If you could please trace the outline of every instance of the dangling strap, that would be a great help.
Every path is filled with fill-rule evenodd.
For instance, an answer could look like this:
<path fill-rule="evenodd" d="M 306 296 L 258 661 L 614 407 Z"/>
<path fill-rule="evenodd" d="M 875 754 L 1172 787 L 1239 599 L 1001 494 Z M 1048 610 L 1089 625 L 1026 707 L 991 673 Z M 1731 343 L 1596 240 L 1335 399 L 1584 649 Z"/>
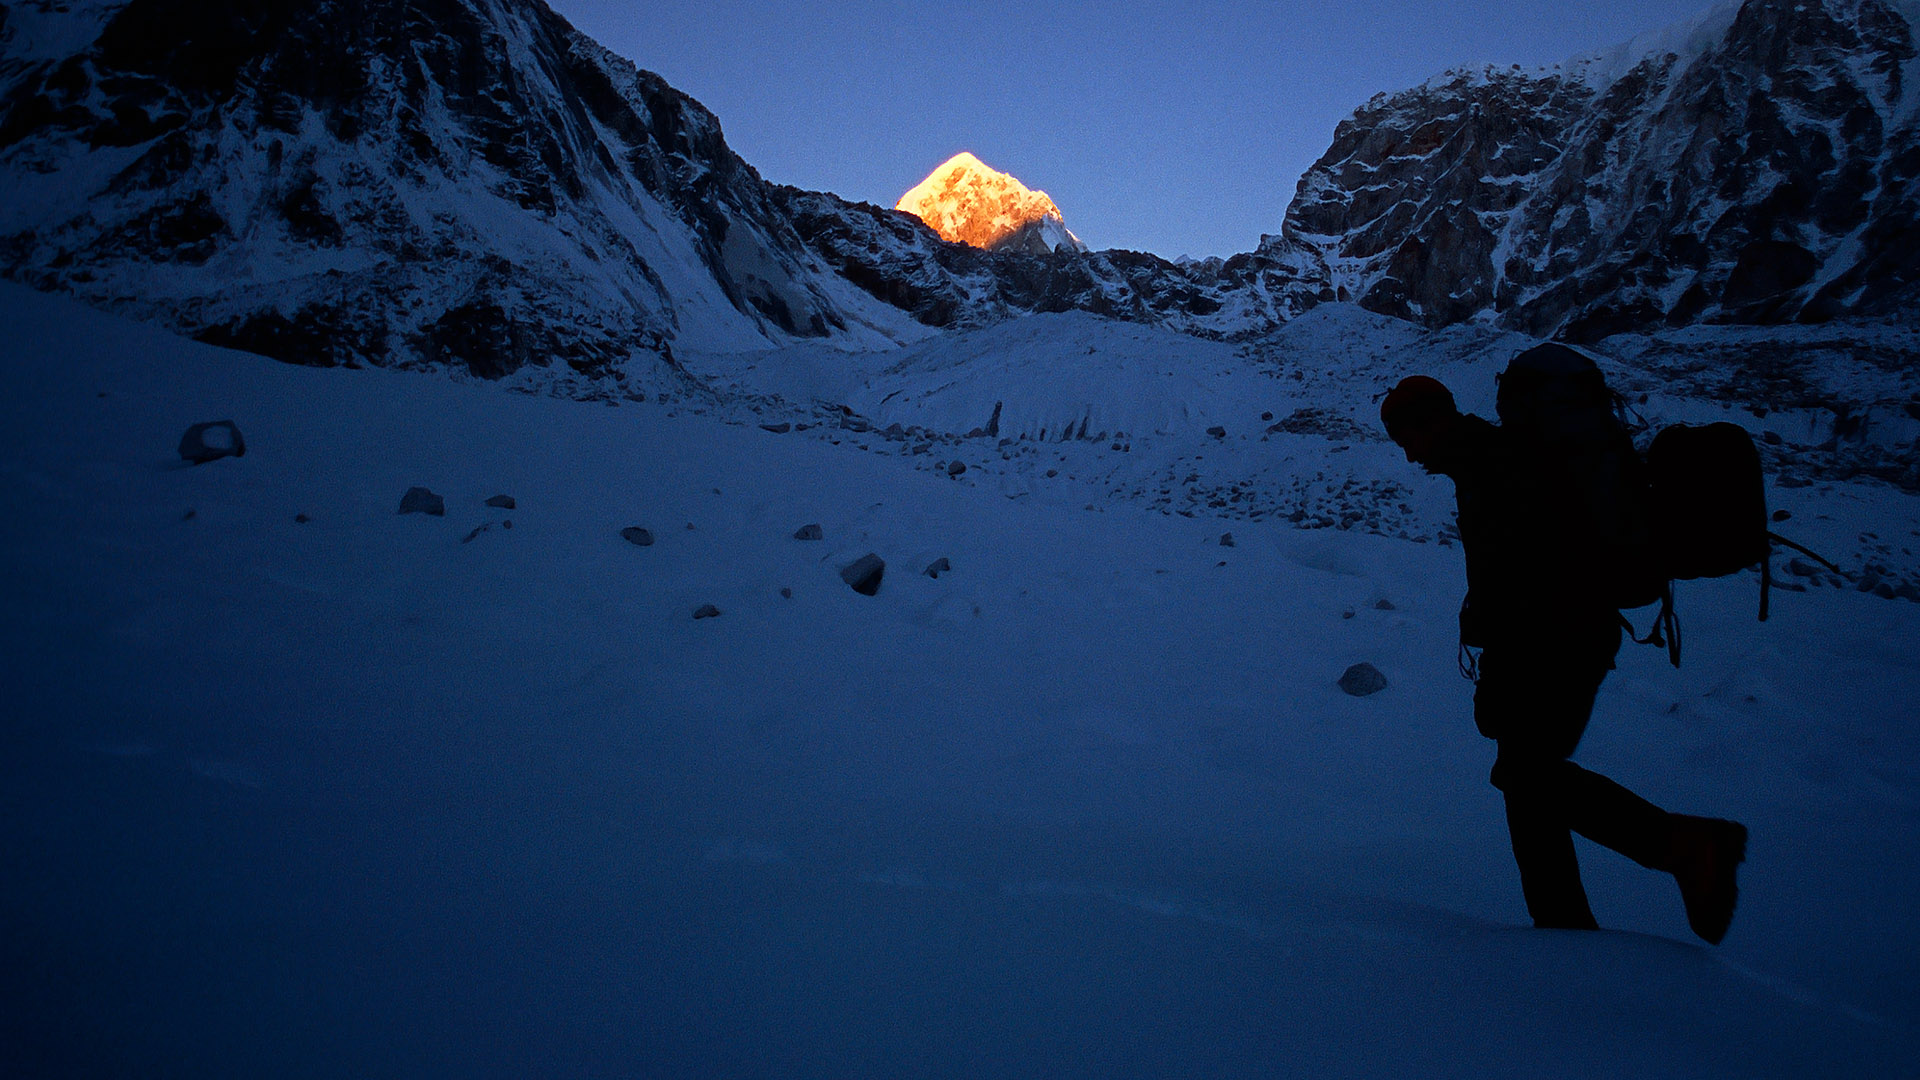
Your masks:
<path fill-rule="evenodd" d="M 1836 564 L 1808 548 L 1769 530 L 1766 535 L 1771 542 L 1784 545 L 1814 559 L 1833 572 L 1844 577 L 1844 573 Z M 1762 590 L 1759 620 L 1764 622 L 1768 619 L 1771 581 L 1771 546 L 1761 563 L 1762 579 Z"/>
<path fill-rule="evenodd" d="M 1672 603 L 1670 586 L 1668 594 L 1663 602 L 1660 620 L 1666 636 L 1670 662 L 1676 669 L 1680 667 L 1681 645 L 1682 638 L 1680 624 Z"/>
<path fill-rule="evenodd" d="M 1840 574 L 1844 576 L 1844 572 L 1834 563 L 1823 556 L 1800 544 L 1769 530 L 1766 535 L 1770 541 L 1784 545 L 1811 557 L 1836 574 Z"/>
<path fill-rule="evenodd" d="M 1678 669 L 1680 665 L 1681 639 L 1680 625 L 1673 603 L 1672 583 L 1668 582 L 1662 589 L 1661 606 L 1646 636 L 1641 637 L 1624 613 L 1619 615 L 1620 624 L 1634 643 L 1663 646 L 1667 649 L 1671 664 Z"/>
<path fill-rule="evenodd" d="M 1771 570 L 1771 549 L 1761 563 L 1761 581 L 1762 587 L 1758 619 L 1762 622 L 1768 621 L 1770 602 L 1770 590 L 1772 581 Z"/>
<path fill-rule="evenodd" d="M 1458 661 L 1461 674 L 1469 681 L 1477 684 L 1479 676 L 1479 659 L 1474 650 L 1462 641 L 1459 646 Z"/>

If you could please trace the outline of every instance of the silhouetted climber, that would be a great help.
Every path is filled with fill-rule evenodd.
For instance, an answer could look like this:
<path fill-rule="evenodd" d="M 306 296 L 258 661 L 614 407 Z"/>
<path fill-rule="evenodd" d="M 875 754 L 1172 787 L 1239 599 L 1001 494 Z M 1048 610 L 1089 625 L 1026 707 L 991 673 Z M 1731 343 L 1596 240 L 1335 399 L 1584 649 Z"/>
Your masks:
<path fill-rule="evenodd" d="M 1490 782 L 1504 794 L 1510 834 L 1528 911 L 1537 927 L 1597 929 L 1580 877 L 1570 832 L 1577 832 L 1652 869 L 1671 872 L 1679 883 L 1690 924 L 1703 939 L 1718 944 L 1728 929 L 1737 897 L 1736 866 L 1744 857 L 1747 829 L 1734 822 L 1668 813 L 1616 783 L 1569 761 L 1590 719 L 1596 694 L 1620 647 L 1621 616 L 1602 583 L 1602 551 L 1581 515 L 1575 483 L 1556 473 L 1554 455 L 1538 452 L 1522 435 L 1457 409 L 1449 389 L 1433 378 L 1415 375 L 1400 382 L 1382 403 L 1381 420 L 1410 461 L 1454 480 L 1469 589 L 1460 617 L 1462 645 L 1482 650 L 1477 664 L 1462 665 L 1476 680 L 1474 715 L 1481 734 L 1498 742 Z"/>

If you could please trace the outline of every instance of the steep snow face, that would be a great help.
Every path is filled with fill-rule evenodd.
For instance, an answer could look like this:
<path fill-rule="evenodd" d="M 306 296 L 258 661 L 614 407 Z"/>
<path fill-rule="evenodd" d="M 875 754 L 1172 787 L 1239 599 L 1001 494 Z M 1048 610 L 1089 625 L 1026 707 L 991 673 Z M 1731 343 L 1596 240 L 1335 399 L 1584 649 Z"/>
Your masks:
<path fill-rule="evenodd" d="M 1565 73 L 1586 83 L 1601 92 L 1649 59 L 1662 60 L 1671 55 L 1678 63 L 1687 64 L 1709 53 L 1719 44 L 1745 4 L 1745 0 L 1723 0 L 1713 7 L 1692 18 L 1642 33 L 1629 41 L 1573 60 L 1562 66 Z"/>
<path fill-rule="evenodd" d="M 902 196 L 894 208 L 918 216 L 944 239 L 985 249 L 1056 250 L 1064 246 L 1083 251 L 1086 247 L 1066 227 L 1060 210 L 1044 192 L 1031 190 L 1015 178 L 992 168 L 964 150 L 935 169 L 925 180 Z"/>
<path fill-rule="evenodd" d="M 584 38 L 537 0 L 244 0 L 212 6 L 175 0 L 121 0 L 117 3 L 16 5 L 11 11 L 0 71 L 0 173 L 11 196 L 0 205 L 0 246 L 7 275 L 45 289 L 63 289 L 211 340 L 302 363 L 447 364 L 488 378 L 543 364 L 618 381 L 629 362 L 671 369 L 671 348 L 762 348 L 800 336 L 890 344 L 925 331 L 832 273 L 800 241 L 769 199 L 767 185 L 726 147 L 717 119 L 695 101 Z"/>
<path fill-rule="evenodd" d="M 1335 292 L 1380 312 L 1436 324 L 1480 318 L 1535 334 L 1592 340 L 1622 331 L 1701 322 L 1778 323 L 1859 315 L 1910 316 L 1920 272 L 1920 148 L 1914 112 L 1915 40 L 1912 5 L 1872 0 L 1747 0 L 1594 57 L 1539 71 L 1454 71 L 1417 89 L 1372 100 L 1337 130 L 1333 147 L 1302 179 L 1277 249 L 1301 247 L 1325 260 Z"/>

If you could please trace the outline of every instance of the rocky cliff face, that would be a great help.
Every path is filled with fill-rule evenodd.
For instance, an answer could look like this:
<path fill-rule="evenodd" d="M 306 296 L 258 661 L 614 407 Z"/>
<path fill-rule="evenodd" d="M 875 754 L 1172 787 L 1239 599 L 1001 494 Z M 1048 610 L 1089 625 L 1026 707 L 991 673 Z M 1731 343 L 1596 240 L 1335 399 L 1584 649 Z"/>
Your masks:
<path fill-rule="evenodd" d="M 662 358 L 671 374 L 671 347 L 748 348 L 800 337 L 885 334 L 910 323 L 826 270 L 793 230 L 762 179 L 727 148 L 714 115 L 652 75 L 604 51 L 536 0 L 20 0 L 0 10 L 0 171 L 13 195 L 0 208 L 0 249 L 8 276 L 168 323 L 199 337 L 302 363 L 451 364 L 490 378 L 556 360 L 595 377 L 619 376 L 629 357 Z"/>
<path fill-rule="evenodd" d="M 1592 339 L 1618 331 L 1699 322 L 1770 323 L 1911 312 L 1920 280 L 1920 144 L 1915 131 L 1920 96 L 1913 5 L 1885 0 L 1748 0 L 1600 57 L 1546 71 L 1492 70 L 1452 73 L 1415 90 L 1374 99 L 1338 128 L 1330 151 L 1303 178 L 1274 248 L 1323 258 L 1333 290 L 1379 312 L 1440 324 L 1481 318 L 1540 336 Z"/>

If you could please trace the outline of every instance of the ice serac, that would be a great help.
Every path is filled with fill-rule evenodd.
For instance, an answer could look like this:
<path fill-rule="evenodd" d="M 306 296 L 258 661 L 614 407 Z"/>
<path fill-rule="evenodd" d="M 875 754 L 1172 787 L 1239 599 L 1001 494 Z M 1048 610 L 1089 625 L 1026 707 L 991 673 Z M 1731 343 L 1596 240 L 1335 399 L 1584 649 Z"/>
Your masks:
<path fill-rule="evenodd" d="M 1438 325 L 1480 319 L 1541 336 L 1593 339 L 1620 331 L 1705 322 L 1766 324 L 1911 312 L 1920 293 L 1920 154 L 1914 5 L 1903 0 L 1745 0 L 1594 57 L 1544 70 L 1492 69 L 1453 71 L 1413 90 L 1374 98 L 1338 127 L 1330 150 L 1303 176 L 1275 248 L 1324 260 L 1334 292 L 1376 311 Z"/>
<path fill-rule="evenodd" d="M 901 197 L 894 208 L 917 216 L 945 240 L 988 250 L 1015 250 L 1041 254 L 1065 247 L 1084 251 L 1087 247 L 1066 227 L 1061 212 L 1045 192 L 1030 190 L 1016 178 L 993 169 L 965 150 L 938 166 L 928 177 Z"/>
<path fill-rule="evenodd" d="M 674 378 L 673 349 L 759 349 L 800 337 L 887 338 L 915 324 L 834 274 L 796 235 L 758 174 L 726 146 L 718 120 L 698 103 L 586 38 L 537 0 L 25 0 L 6 6 L 0 62 L 0 273 L 44 289 L 59 289 L 208 340 L 302 363 L 445 364 L 495 378 L 532 366 L 616 381 L 629 368 L 653 380 Z"/>

